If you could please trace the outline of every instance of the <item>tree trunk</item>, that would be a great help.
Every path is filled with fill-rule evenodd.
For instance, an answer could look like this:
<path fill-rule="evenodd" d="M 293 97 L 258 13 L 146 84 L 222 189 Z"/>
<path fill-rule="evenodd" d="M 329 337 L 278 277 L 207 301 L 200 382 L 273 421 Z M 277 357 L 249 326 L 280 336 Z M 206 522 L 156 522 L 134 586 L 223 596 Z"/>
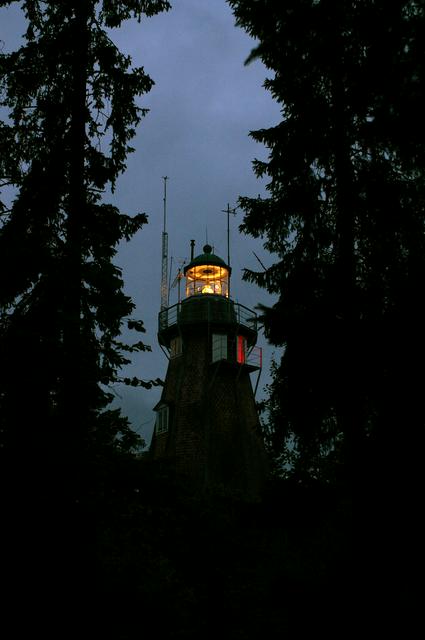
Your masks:
<path fill-rule="evenodd" d="M 67 214 L 64 277 L 63 370 L 60 415 L 58 427 L 60 448 L 58 456 L 62 464 L 59 473 L 68 503 L 74 505 L 84 485 L 83 465 L 86 434 L 86 419 L 87 407 L 85 403 L 81 312 L 82 273 L 83 255 L 82 242 L 84 221 L 86 212 L 85 165 L 85 131 L 87 116 L 86 97 L 89 32 L 87 27 L 89 0 L 80 0 L 74 3 L 73 20 L 73 47 L 71 117 L 69 136 L 70 163 L 69 168 L 69 197 Z"/>

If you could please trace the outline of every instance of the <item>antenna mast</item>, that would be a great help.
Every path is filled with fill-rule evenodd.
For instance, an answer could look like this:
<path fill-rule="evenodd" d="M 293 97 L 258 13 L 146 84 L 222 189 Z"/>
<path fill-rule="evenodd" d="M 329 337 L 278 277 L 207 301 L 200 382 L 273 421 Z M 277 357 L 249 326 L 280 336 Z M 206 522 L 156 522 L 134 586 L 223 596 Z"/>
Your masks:
<path fill-rule="evenodd" d="M 232 208 L 231 210 L 230 205 L 228 202 L 226 210 L 222 210 L 222 212 L 227 213 L 227 263 L 229 267 L 230 265 L 230 239 L 229 218 L 231 212 L 235 216 L 237 207 Z"/>
<path fill-rule="evenodd" d="M 228 202 L 226 210 L 222 210 L 222 212 L 227 213 L 227 263 L 230 268 L 230 226 L 229 221 L 230 213 L 231 213 L 236 216 L 236 211 L 237 207 L 232 208 L 231 210 L 230 205 Z M 230 277 L 229 275 L 228 291 L 229 299 L 230 297 Z"/>
<path fill-rule="evenodd" d="M 163 176 L 164 184 L 163 209 L 163 222 L 162 245 L 162 259 L 161 282 L 161 311 L 167 308 L 168 304 L 168 234 L 166 231 L 166 183 L 168 176 Z"/>

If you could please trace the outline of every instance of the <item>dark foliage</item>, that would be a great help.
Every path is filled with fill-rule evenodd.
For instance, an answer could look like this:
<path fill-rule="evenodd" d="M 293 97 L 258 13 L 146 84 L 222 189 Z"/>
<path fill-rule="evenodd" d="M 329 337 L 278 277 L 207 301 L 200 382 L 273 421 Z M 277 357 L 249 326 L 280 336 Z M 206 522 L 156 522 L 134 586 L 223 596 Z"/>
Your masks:
<path fill-rule="evenodd" d="M 282 347 L 282 359 L 274 363 L 268 401 L 262 406 L 268 416 L 266 427 L 277 470 L 308 490 L 312 482 L 335 488 L 345 499 L 352 545 L 347 545 L 341 559 L 348 572 L 337 579 L 351 624 L 341 635 L 350 635 L 349 627 L 369 616 L 381 627 L 412 622 L 417 601 L 415 594 L 415 566 L 421 553 L 418 506 L 420 499 L 421 471 L 420 444 L 425 415 L 422 401 L 425 315 L 420 295 L 425 274 L 424 198 L 425 194 L 425 147 L 422 129 L 425 89 L 425 73 L 422 41 L 425 28 L 425 3 L 409 0 L 389 3 L 379 0 L 229 0 L 238 24 L 259 41 L 246 62 L 259 58 L 271 72 L 264 85 L 281 106 L 282 120 L 275 126 L 250 133 L 270 150 L 267 162 L 253 161 L 257 176 L 269 178 L 267 198 L 240 198 L 246 216 L 240 230 L 263 239 L 274 263 L 262 273 L 246 272 L 246 278 L 278 296 L 272 308 L 262 308 L 265 332 L 271 344 Z M 335 512 L 338 530 L 342 531 L 341 513 Z"/>
<path fill-rule="evenodd" d="M 90 562 L 85 567 L 86 596 L 93 631 L 106 637 L 125 639 L 144 633 L 156 633 L 163 638 L 211 638 L 221 634 L 246 640 L 260 636 L 299 637 L 312 633 L 324 634 L 328 637 L 348 637 L 367 628 L 379 634 L 400 622 L 417 601 L 415 585 L 409 581 L 396 583 L 393 577 L 397 567 L 394 559 L 385 558 L 381 548 L 382 542 L 368 536 L 368 547 L 362 545 L 356 528 L 352 528 L 351 507 L 343 492 L 313 481 L 307 486 L 287 480 L 275 480 L 260 503 L 242 503 L 230 496 L 212 495 L 207 499 L 194 496 L 167 468 L 133 460 L 110 467 L 102 485 L 102 499 L 98 493 L 85 505 L 97 527 Z M 393 614 L 390 620 L 384 616 L 389 605 Z M 381 570 L 385 573 L 387 584 L 382 581 Z M 407 631 L 410 621 L 406 619 L 403 626 Z"/>
<path fill-rule="evenodd" d="M 8 187 L 1 202 L 0 221 L 0 419 L 4 549 L 11 568 L 4 571 L 5 584 L 27 580 L 34 599 L 39 577 L 44 575 L 47 600 L 61 601 L 58 594 L 75 579 L 82 593 L 86 562 L 90 565 L 94 521 L 84 505 L 93 492 L 100 491 L 100 481 L 115 459 L 131 459 L 142 443 L 120 411 L 107 408 L 113 397 L 108 387 L 118 381 L 134 384 L 134 380 L 121 380 L 118 373 L 130 354 L 150 349 L 140 340 L 129 346 L 120 339 L 123 326 L 144 333 L 142 321 L 130 318 L 135 306 L 123 290 L 122 270 L 114 263 L 118 242 L 129 239 L 147 222 L 147 214 L 126 215 L 104 200 L 107 187 L 114 189 L 117 178 L 124 171 L 131 140 L 145 111 L 137 99 L 151 89 L 153 82 L 142 68 L 133 68 L 130 57 L 117 50 L 109 31 L 131 17 L 139 20 L 169 8 L 169 2 L 159 0 L 48 2 L 28 0 L 20 3 L 26 26 L 22 45 L 16 52 L 0 54 L 0 104 L 5 121 L 0 124 L 0 187 Z M 137 384 L 148 388 L 159 381 L 137 380 Z M 5 197 L 13 191 L 11 205 Z"/>
<path fill-rule="evenodd" d="M 425 354 L 423 330 L 424 315 L 420 292 L 425 273 L 424 197 L 424 142 L 422 134 L 425 73 L 422 43 L 425 26 L 425 3 L 407 0 L 389 3 L 383 1 L 267 0 L 253 1 L 229 0 L 238 24 L 259 41 L 247 61 L 260 58 L 272 74 L 263 84 L 281 106 L 282 120 L 274 127 L 253 132 L 252 136 L 269 149 L 268 162 L 254 161 L 255 174 L 269 178 L 267 198 L 240 198 L 245 214 L 242 231 L 265 240 L 265 246 L 278 260 L 263 273 L 247 272 L 245 277 L 278 296 L 275 306 L 262 310 L 266 335 L 271 343 L 283 347 L 282 360 L 275 363 L 268 406 L 270 435 L 275 453 L 290 461 L 297 474 L 331 479 L 344 472 L 352 483 L 359 484 L 359 469 L 367 475 L 369 462 L 388 478 L 400 464 L 408 474 L 406 460 L 416 448 L 424 417 L 420 388 L 424 384 L 421 363 Z"/>
<path fill-rule="evenodd" d="M 121 270 L 114 262 L 118 242 L 130 239 L 148 219 L 144 213 L 128 216 L 104 201 L 103 194 L 108 185 L 112 187 L 125 168 L 125 162 L 136 127 L 147 110 L 137 104 L 137 97 L 149 91 L 153 82 L 142 68 L 131 68 L 131 59 L 119 51 L 106 31 L 131 17 L 140 18 L 169 8 L 169 2 L 45 2 L 28 1 L 21 4 L 27 22 L 23 45 L 16 52 L 0 55 L 0 102 L 7 116 L 0 129 L 2 186 L 14 187 L 15 195 L 9 208 L 3 201 L 0 231 L 0 349 L 2 364 L 0 376 L 0 411 L 5 449 L 16 460 L 27 458 L 47 461 L 59 450 L 72 466 L 94 445 L 99 431 L 110 428 L 109 443 L 120 448 L 123 441 L 137 446 L 137 436 L 130 432 L 128 421 L 117 412 L 102 413 L 113 397 L 106 387 L 117 381 L 120 368 L 128 362 L 127 354 L 150 349 L 141 340 L 127 346 L 119 339 L 123 325 L 143 333 L 143 322 L 129 319 L 135 305 L 124 292 Z M 147 388 L 157 383 L 140 380 L 138 384 Z"/>

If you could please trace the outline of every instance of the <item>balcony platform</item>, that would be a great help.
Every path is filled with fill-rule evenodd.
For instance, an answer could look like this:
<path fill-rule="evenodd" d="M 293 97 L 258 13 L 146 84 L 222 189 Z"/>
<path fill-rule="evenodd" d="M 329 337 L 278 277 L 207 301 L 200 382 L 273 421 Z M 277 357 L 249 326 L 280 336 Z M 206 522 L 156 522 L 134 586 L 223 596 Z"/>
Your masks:
<path fill-rule="evenodd" d="M 177 304 L 163 310 L 159 314 L 158 337 L 160 344 L 167 346 L 172 337 L 191 325 L 210 324 L 217 327 L 234 328 L 235 332 L 240 328 L 247 339 L 247 343 L 251 346 L 255 344 L 257 337 L 257 314 L 250 309 L 223 296 L 211 294 L 200 294 L 188 298 Z"/>

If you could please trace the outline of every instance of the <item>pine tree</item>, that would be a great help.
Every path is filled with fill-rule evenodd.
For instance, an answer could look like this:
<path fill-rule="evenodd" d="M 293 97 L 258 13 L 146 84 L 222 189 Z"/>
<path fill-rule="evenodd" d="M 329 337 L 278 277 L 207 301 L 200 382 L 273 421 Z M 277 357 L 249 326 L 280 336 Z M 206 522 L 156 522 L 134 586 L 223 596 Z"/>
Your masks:
<path fill-rule="evenodd" d="M 0 126 L 0 182 L 16 191 L 10 207 L 3 197 L 0 224 L 0 401 L 2 485 L 9 508 L 4 510 L 5 530 L 11 529 L 4 548 L 16 548 L 26 572 L 51 571 L 55 579 L 84 563 L 77 550 L 90 547 L 89 505 L 93 492 L 101 492 L 103 475 L 116 454 L 129 452 L 140 443 L 125 417 L 108 407 L 113 397 L 107 387 L 115 382 L 132 353 L 149 349 L 140 339 L 130 346 L 120 339 L 123 326 L 143 332 L 143 321 L 131 318 L 135 305 L 123 290 L 122 272 L 115 262 L 118 242 L 130 239 L 147 221 L 146 213 L 127 215 L 105 200 L 105 189 L 115 187 L 118 176 L 124 171 L 137 125 L 146 112 L 136 99 L 149 91 L 154 83 L 142 67 L 134 68 L 130 57 L 119 51 L 112 39 L 111 32 L 129 18 L 143 19 L 170 8 L 166 0 L 87 0 L 51 2 L 28 0 L 20 3 L 27 23 L 23 44 L 17 51 L 0 55 L 0 106 L 5 117 Z M 139 381 L 135 383 L 148 388 L 159 381 Z"/>
<path fill-rule="evenodd" d="M 402 459 L 417 441 L 417 428 L 425 422 L 420 391 L 423 379 L 420 364 L 425 353 L 422 327 L 424 318 L 419 296 L 425 272 L 424 197 L 424 141 L 420 133 L 424 105 L 425 73 L 421 44 L 425 27 L 425 3 L 407 0 L 388 3 L 382 0 L 258 0 L 229 0 L 238 24 L 259 41 L 246 63 L 260 58 L 272 75 L 263 84 L 281 106 L 281 120 L 276 126 L 250 133 L 269 150 L 268 162 L 254 161 L 256 176 L 269 178 L 267 198 L 240 198 L 245 214 L 242 231 L 265 240 L 265 246 L 278 260 L 264 273 L 246 272 L 246 276 L 278 297 L 272 308 L 262 308 L 265 331 L 270 343 L 284 347 L 282 359 L 276 363 L 269 402 L 272 438 L 277 452 L 294 460 L 303 476 L 332 478 L 341 463 L 351 481 L 357 482 L 369 459 L 386 459 L 385 474 L 401 462 L 405 472 L 409 464 Z"/>

